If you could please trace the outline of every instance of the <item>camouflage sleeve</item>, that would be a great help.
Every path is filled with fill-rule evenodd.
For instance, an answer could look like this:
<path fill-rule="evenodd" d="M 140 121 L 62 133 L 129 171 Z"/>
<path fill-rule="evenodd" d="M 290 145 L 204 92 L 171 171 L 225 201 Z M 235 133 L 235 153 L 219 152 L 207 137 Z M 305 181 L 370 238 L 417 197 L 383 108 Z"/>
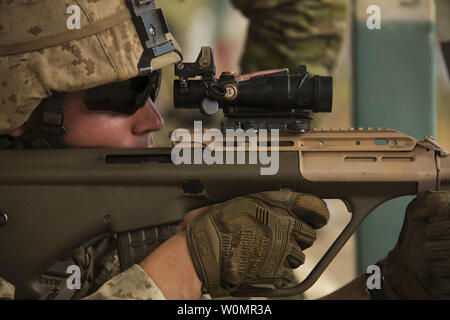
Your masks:
<path fill-rule="evenodd" d="M 98 290 L 94 293 L 84 298 L 86 300 L 165 300 L 164 296 L 156 284 L 141 267 L 137 265 L 133 265 L 133 266 L 113 278 L 107 282 Z"/>
<path fill-rule="evenodd" d="M 11 284 L 2 278 L 0 276 L 0 300 L 10 300 L 14 299 L 15 289 L 15 287 Z"/>
<path fill-rule="evenodd" d="M 306 64 L 311 73 L 324 75 L 332 73 L 336 65 L 343 37 L 343 32 L 346 22 L 347 0 L 232 0 L 233 4 L 250 20 L 246 49 L 241 61 L 242 71 L 246 73 L 264 69 L 287 67 L 295 71 L 300 64 Z"/>

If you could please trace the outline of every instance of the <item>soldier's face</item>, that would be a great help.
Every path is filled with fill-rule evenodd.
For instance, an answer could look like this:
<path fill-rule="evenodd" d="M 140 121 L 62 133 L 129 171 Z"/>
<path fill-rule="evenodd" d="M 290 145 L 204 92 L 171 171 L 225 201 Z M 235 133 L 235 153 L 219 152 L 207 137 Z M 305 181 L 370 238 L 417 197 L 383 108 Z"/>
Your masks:
<path fill-rule="evenodd" d="M 92 111 L 88 109 L 83 100 L 83 92 L 77 92 L 75 93 L 67 93 L 65 97 L 64 107 L 65 125 L 67 132 L 64 137 L 65 144 L 70 147 L 96 147 L 119 148 L 142 148 L 153 147 L 155 143 L 153 138 L 151 132 L 161 130 L 164 124 L 162 117 L 150 97 L 145 105 L 132 115 L 127 115 L 114 112 L 102 111 Z"/>

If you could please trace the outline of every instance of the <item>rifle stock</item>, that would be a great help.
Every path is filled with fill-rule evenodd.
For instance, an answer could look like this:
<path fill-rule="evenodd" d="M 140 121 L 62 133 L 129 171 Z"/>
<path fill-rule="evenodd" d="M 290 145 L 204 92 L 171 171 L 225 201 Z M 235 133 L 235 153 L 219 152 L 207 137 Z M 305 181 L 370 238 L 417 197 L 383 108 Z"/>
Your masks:
<path fill-rule="evenodd" d="M 15 285 L 17 299 L 36 298 L 39 294 L 32 284 L 52 263 L 77 246 L 104 233 L 119 234 L 152 227 L 179 223 L 189 210 L 247 194 L 289 187 L 295 191 L 315 194 L 323 198 L 343 200 L 352 214 L 351 221 L 304 281 L 294 288 L 262 291 L 263 296 L 288 296 L 300 293 L 312 286 L 367 215 L 377 206 L 390 199 L 430 189 L 450 191 L 450 160 L 445 151 L 431 140 L 420 142 L 411 137 L 392 130 L 336 130 L 332 131 L 312 131 L 279 137 L 284 142 L 279 149 L 279 172 L 272 176 L 261 176 L 259 164 L 227 165 L 176 165 L 171 163 L 171 148 L 114 150 L 104 149 L 20 150 L 0 151 L 0 208 L 8 217 L 8 222 L 0 228 L 0 275 Z"/>

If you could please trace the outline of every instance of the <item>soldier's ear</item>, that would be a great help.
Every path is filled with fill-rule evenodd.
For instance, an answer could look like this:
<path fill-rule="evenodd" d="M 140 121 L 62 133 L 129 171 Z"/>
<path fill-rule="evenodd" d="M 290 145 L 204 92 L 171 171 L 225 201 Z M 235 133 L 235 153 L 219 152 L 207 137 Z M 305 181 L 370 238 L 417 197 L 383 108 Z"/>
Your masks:
<path fill-rule="evenodd" d="M 25 125 L 26 127 L 26 123 L 24 124 L 20 127 L 15 129 L 7 134 L 8 135 L 13 137 L 17 137 L 22 135 L 26 130 Z"/>
<path fill-rule="evenodd" d="M 35 124 L 39 122 L 42 116 L 42 110 L 41 106 L 37 106 L 33 111 L 29 118 L 19 127 L 15 129 L 8 133 L 6 134 L 13 137 L 17 137 L 20 136 L 33 127 Z"/>

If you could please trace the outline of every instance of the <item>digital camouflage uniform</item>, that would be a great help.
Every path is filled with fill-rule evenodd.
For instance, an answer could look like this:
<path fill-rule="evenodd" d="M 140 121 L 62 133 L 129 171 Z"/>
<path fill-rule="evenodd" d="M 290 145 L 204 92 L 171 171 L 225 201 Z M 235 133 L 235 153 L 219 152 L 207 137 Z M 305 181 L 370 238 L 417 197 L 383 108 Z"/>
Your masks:
<path fill-rule="evenodd" d="M 11 1 L 0 1 L 0 21 L 5 21 L 12 7 L 21 6 L 18 16 L 28 23 L 12 24 L 16 29 L 12 30 L 10 25 L 0 25 L 0 74 L 15 73 L 15 77 L 1 77 L 0 82 L 0 134 L 4 134 L 23 124 L 40 101 L 50 95 L 52 91 L 68 92 L 82 90 L 115 81 L 128 79 L 137 75 L 137 64 L 142 52 L 141 44 L 122 0 L 95 1 L 85 0 L 68 0 L 55 2 L 51 0 L 39 0 L 39 12 L 51 12 L 57 5 L 63 13 L 70 4 L 80 5 L 82 9 L 82 26 L 91 24 L 116 14 L 119 20 L 108 29 L 79 39 L 23 53 L 17 48 L 5 48 L 4 43 L 28 42 L 60 32 L 55 26 L 65 25 L 67 16 L 62 14 L 55 20 L 48 20 L 45 28 L 33 12 L 36 1 L 15 2 Z M 306 64 L 313 74 L 330 74 L 335 67 L 342 39 L 342 33 L 345 22 L 346 0 L 232 0 L 233 4 L 250 20 L 249 32 L 246 49 L 241 61 L 243 73 L 283 66 L 295 70 L 299 64 Z M 165 299 L 153 280 L 136 264 L 126 271 L 120 273 L 114 239 L 106 238 L 87 247 L 81 246 L 59 261 L 38 280 L 43 292 L 41 299 L 79 299 L 91 294 L 86 299 Z M 36 148 L 49 147 L 47 143 L 36 138 L 33 133 L 18 139 L 0 135 L 0 148 Z M 81 266 L 83 283 L 81 290 L 67 290 L 65 269 L 70 263 Z M 14 287 L 4 279 L 0 278 L 0 299 L 14 299 Z M 156 69 L 175 63 L 179 57 L 172 55 L 153 62 Z M 30 26 L 30 21 L 36 21 L 36 25 Z"/>
<path fill-rule="evenodd" d="M 144 270 L 137 265 L 134 265 L 127 270 L 119 274 L 109 281 L 104 284 L 101 288 L 94 293 L 84 298 L 86 300 L 164 300 L 165 298 L 157 286 Z M 14 286 L 2 278 L 0 278 L 0 300 L 9 300 L 14 299 Z M 65 298 L 63 294 L 55 295 L 48 295 L 48 299 L 54 299 L 58 297 L 60 299 L 71 299 L 70 291 L 68 295 Z"/>

